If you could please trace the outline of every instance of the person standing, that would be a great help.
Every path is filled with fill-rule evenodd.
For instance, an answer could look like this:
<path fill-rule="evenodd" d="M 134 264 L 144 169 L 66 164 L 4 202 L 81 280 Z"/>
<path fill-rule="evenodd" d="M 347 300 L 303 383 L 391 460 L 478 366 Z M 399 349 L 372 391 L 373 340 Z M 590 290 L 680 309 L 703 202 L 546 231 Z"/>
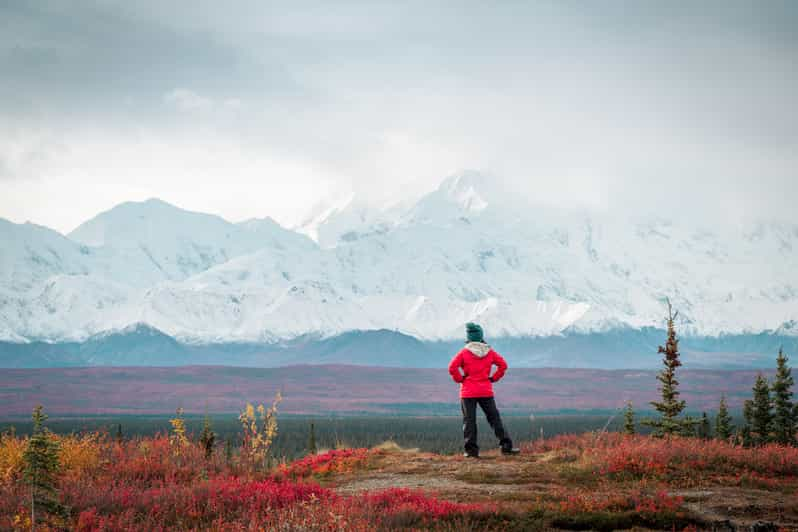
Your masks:
<path fill-rule="evenodd" d="M 467 344 L 449 363 L 449 372 L 455 382 L 460 384 L 461 409 L 463 413 L 464 457 L 479 458 L 479 447 L 477 441 L 476 405 L 482 409 L 499 442 L 503 454 L 508 455 L 519 454 L 519 450 L 513 447 L 513 443 L 503 424 L 494 398 L 493 385 L 504 376 L 508 366 L 504 358 L 485 342 L 483 329 L 480 325 L 470 322 L 466 326 Z M 494 364 L 498 369 L 491 375 Z"/>

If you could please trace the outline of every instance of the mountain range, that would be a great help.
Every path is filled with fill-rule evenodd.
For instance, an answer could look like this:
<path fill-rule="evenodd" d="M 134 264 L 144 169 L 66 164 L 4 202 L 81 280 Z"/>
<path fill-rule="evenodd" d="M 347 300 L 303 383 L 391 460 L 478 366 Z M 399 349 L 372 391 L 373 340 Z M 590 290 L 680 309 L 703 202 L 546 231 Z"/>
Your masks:
<path fill-rule="evenodd" d="M 475 172 L 460 172 L 420 199 L 377 210 L 353 197 L 314 209 L 311 218 L 296 228 L 285 228 L 268 218 L 232 223 L 216 216 L 183 210 L 156 199 L 121 204 L 95 217 L 65 235 L 41 226 L 0 220 L 0 366 L 205 363 L 278 364 L 297 362 L 332 345 L 349 345 L 323 362 L 354 362 L 393 365 L 436 363 L 460 341 L 465 321 L 480 321 L 491 340 L 518 350 L 523 365 L 646 367 L 656 364 L 656 343 L 664 324 L 667 297 L 679 312 L 677 324 L 687 350 L 700 365 L 745 367 L 774 357 L 779 344 L 794 349 L 798 343 L 798 225 L 777 220 L 705 226 L 657 216 L 635 218 L 548 207 L 527 200 L 501 181 Z"/>

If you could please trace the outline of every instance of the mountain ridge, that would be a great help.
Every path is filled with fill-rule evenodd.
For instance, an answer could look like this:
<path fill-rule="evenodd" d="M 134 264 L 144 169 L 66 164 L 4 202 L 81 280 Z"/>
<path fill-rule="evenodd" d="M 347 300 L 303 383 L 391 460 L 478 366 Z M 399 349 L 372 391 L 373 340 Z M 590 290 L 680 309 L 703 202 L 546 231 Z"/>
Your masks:
<path fill-rule="evenodd" d="M 392 330 L 349 331 L 333 337 L 322 337 L 310 334 L 288 340 L 268 343 L 249 342 L 185 343 L 145 324 L 136 324 L 124 330 L 100 333 L 82 342 L 49 343 L 36 341 L 26 343 L 0 342 L 0 368 L 97 367 L 119 366 L 162 367 L 197 365 L 274 368 L 300 364 L 348 364 L 405 368 L 445 368 L 452 356 L 465 344 L 462 340 L 424 341 Z M 626 327 L 609 331 L 540 337 L 492 337 L 487 340 L 495 349 L 503 354 L 514 367 L 533 368 L 607 369 L 657 369 L 662 365 L 656 349 L 666 338 L 665 330 L 652 328 L 639 330 Z M 798 352 L 798 338 L 770 331 L 757 334 L 724 335 L 720 337 L 685 337 L 681 341 L 682 361 L 689 368 L 734 370 L 773 368 L 779 348 L 788 353 Z"/>
<path fill-rule="evenodd" d="M 780 221 L 711 229 L 652 217 L 632 220 L 536 206 L 487 175 L 465 172 L 448 177 L 438 188 L 411 203 L 365 214 L 363 204 L 351 198 L 315 221 L 317 234 L 326 238 L 322 245 L 267 218 L 231 223 L 217 216 L 187 211 L 157 199 L 123 203 L 87 221 L 67 236 L 40 226 L 0 221 L 0 234 L 8 243 L 0 253 L 0 340 L 11 342 L 86 342 L 97 334 L 143 323 L 184 344 L 275 343 L 309 335 L 332 339 L 351 331 L 389 329 L 428 343 L 459 338 L 465 321 L 481 321 L 494 337 L 543 337 L 662 326 L 665 297 L 681 310 L 679 329 L 684 336 L 704 337 L 777 331 L 788 337 L 798 334 L 798 226 Z"/>

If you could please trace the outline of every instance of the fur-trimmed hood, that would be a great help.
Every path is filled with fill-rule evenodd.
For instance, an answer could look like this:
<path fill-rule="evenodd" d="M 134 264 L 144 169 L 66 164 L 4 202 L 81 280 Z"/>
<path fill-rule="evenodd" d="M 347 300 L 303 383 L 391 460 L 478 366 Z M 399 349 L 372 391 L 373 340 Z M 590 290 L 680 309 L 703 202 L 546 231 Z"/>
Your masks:
<path fill-rule="evenodd" d="M 491 346 L 485 343 L 481 342 L 470 342 L 465 345 L 465 349 L 469 350 L 473 354 L 479 358 L 485 357 L 491 350 Z"/>

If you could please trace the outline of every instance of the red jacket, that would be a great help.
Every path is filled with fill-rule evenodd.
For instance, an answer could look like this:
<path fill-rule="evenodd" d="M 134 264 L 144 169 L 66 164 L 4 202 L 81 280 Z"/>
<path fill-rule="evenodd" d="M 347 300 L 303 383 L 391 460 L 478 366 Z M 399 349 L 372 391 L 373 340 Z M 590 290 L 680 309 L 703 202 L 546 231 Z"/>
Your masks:
<path fill-rule="evenodd" d="M 503 377 L 507 369 L 507 364 L 503 357 L 492 349 L 486 344 L 475 342 L 471 342 L 453 358 L 449 365 L 449 371 L 454 381 L 461 384 L 460 398 L 493 397 L 492 383 L 497 382 Z M 496 371 L 491 377 L 490 373 L 493 365 L 498 366 Z"/>

